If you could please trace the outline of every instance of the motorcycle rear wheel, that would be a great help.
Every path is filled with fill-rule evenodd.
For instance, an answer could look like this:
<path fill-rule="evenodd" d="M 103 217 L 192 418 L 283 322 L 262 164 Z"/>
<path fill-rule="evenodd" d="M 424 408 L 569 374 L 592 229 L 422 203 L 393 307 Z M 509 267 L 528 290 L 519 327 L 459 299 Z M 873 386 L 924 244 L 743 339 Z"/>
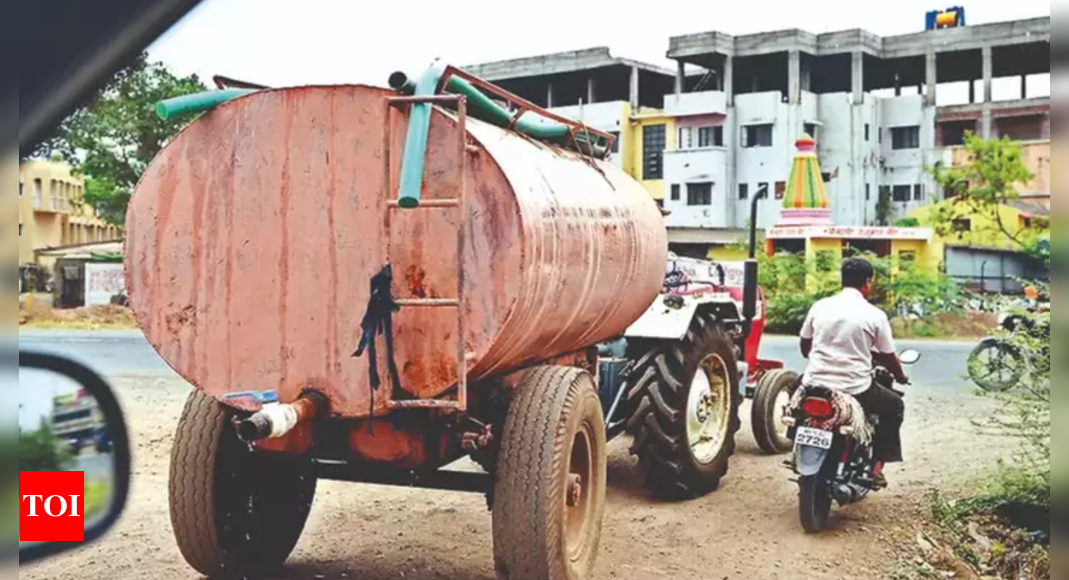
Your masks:
<path fill-rule="evenodd" d="M 802 477 L 799 482 L 800 490 L 799 496 L 800 516 L 801 523 L 806 532 L 810 534 L 820 533 L 825 530 L 829 519 L 832 506 L 832 497 L 829 482 L 819 474 L 812 476 Z"/>

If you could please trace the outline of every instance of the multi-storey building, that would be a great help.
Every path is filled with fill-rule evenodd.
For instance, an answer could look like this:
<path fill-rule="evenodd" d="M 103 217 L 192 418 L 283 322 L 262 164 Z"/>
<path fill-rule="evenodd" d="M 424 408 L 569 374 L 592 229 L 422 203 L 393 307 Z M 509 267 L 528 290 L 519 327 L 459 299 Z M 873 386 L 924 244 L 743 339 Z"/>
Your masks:
<path fill-rule="evenodd" d="M 28 161 L 21 164 L 19 171 L 19 265 L 24 266 L 36 263 L 36 251 L 92 243 L 120 240 L 121 236 L 118 228 L 108 224 L 97 216 L 94 209 L 84 202 L 84 179 L 72 174 L 70 167 L 63 164 L 45 161 Z"/>
<path fill-rule="evenodd" d="M 836 224 L 870 225 L 907 216 L 910 212 L 943 198 L 925 168 L 955 161 L 966 130 L 987 137 L 1007 136 L 1036 145 L 1025 148 L 1041 189 L 1049 181 L 1050 97 L 1029 95 L 1029 77 L 1050 73 L 1050 17 L 882 37 L 858 29 L 818 35 L 796 30 L 739 36 L 713 32 L 671 38 L 668 57 L 678 63 L 675 71 L 612 56 L 607 47 L 465 67 L 472 72 L 552 110 L 621 136 L 616 163 L 644 183 L 652 196 L 673 212 L 668 218 L 671 241 L 677 245 L 713 246 L 734 241 L 749 222 L 749 199 L 765 184 L 776 199 L 783 195 L 796 139 L 804 132 L 815 137 Z M 940 85 L 967 83 L 968 103 L 941 106 Z M 1012 100 L 994 100 L 993 80 L 1008 77 L 1020 78 L 1020 93 Z M 769 228 L 779 219 L 779 204 L 767 203 L 759 213 L 758 227 Z M 889 211 L 879 211 L 881 196 L 890 202 Z M 1049 189 L 1022 192 L 1049 196 Z"/>

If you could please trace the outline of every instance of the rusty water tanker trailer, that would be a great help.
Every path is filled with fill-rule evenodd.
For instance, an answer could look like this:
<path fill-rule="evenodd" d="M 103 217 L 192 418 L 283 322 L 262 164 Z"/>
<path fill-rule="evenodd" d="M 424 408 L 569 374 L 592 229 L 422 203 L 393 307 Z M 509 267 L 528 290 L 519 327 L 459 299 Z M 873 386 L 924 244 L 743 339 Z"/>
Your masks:
<path fill-rule="evenodd" d="M 731 333 L 734 303 L 728 298 L 701 310 L 679 338 L 663 343 L 639 331 L 644 360 L 631 360 L 601 344 L 620 337 L 659 305 L 665 281 L 668 245 L 662 213 L 638 183 L 606 160 L 613 137 L 545 111 L 455 68 L 430 69 L 416 84 L 394 76 L 391 89 L 356 86 L 221 91 L 163 102 L 159 113 L 202 112 L 151 164 L 131 201 L 127 221 L 127 285 L 131 307 L 152 346 L 194 389 L 179 422 L 171 460 L 170 505 L 177 544 L 190 566 L 210 577 L 254 577 L 284 564 L 303 531 L 319 478 L 486 493 L 494 518 L 494 563 L 499 578 L 514 580 L 577 580 L 591 577 L 604 512 L 607 439 L 629 431 L 655 493 L 690 497 L 713 490 L 725 473 L 738 427 L 739 371 Z M 484 472 L 442 469 L 467 456 Z"/>

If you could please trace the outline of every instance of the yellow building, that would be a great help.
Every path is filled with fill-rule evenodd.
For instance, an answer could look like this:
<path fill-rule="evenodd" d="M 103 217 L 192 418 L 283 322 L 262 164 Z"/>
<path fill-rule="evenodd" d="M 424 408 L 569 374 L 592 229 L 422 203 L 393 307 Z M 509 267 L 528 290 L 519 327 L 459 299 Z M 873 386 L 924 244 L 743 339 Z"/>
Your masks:
<path fill-rule="evenodd" d="M 94 209 L 84 202 L 84 180 L 79 176 L 72 174 L 70 167 L 64 164 L 47 161 L 27 161 L 19 167 L 19 204 L 18 217 L 19 239 L 19 266 L 37 264 L 36 252 L 40 250 L 85 244 L 121 240 L 120 230 L 97 217 Z"/>

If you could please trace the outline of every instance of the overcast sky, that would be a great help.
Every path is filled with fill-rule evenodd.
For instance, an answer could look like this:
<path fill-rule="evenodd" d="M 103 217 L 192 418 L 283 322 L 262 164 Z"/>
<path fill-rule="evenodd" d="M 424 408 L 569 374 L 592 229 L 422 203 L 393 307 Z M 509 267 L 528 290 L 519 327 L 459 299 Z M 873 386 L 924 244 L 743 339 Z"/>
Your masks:
<path fill-rule="evenodd" d="M 193 13 L 153 46 L 150 53 L 182 73 L 197 73 L 207 80 L 216 73 L 275 86 L 351 82 L 384 85 L 389 73 L 401 69 L 415 75 L 438 56 L 450 64 L 462 65 L 599 46 L 610 46 L 616 55 L 669 66 L 666 56 L 669 36 L 716 30 L 732 34 L 745 34 L 797 27 L 815 33 L 860 27 L 883 36 L 923 31 L 926 11 L 956 3 L 943 0 L 900 0 L 874 3 L 845 0 L 794 2 L 787 0 L 750 0 L 743 2 L 680 0 L 637 1 L 573 0 L 543 0 L 523 3 L 477 0 L 454 2 L 439 0 L 207 0 Z M 965 3 L 969 25 L 1051 15 L 1050 0 L 985 0 Z M 1015 98 L 1020 82 L 1008 79 L 996 87 L 996 98 Z M 1049 77 L 1032 80 L 1029 91 L 1049 95 Z"/>

